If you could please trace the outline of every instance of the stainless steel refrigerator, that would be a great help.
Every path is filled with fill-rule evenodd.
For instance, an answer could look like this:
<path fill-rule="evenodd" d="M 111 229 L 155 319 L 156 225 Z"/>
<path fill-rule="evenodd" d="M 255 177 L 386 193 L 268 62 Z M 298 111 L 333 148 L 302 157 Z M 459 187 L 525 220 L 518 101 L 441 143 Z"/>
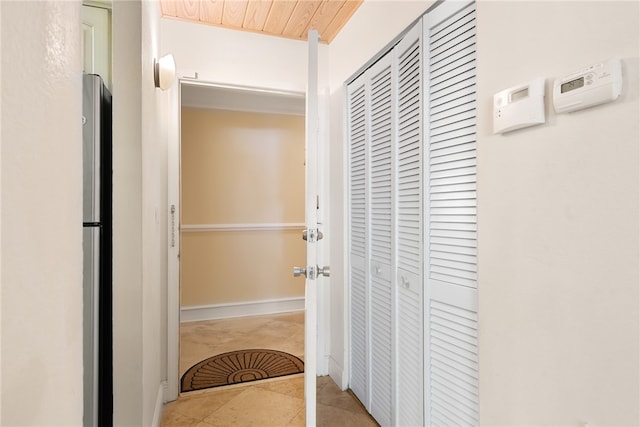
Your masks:
<path fill-rule="evenodd" d="M 112 322 L 112 117 L 111 94 L 104 84 L 100 76 L 86 73 L 83 77 L 83 248 L 84 255 L 83 284 L 84 307 L 83 312 L 84 410 L 83 422 L 85 426 L 109 426 L 113 425 Z"/>

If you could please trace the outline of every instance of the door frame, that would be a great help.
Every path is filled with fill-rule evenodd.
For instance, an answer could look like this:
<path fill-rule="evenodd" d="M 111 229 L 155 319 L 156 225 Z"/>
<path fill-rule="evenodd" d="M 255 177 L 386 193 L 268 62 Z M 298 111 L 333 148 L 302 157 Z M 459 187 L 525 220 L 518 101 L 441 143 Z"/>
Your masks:
<path fill-rule="evenodd" d="M 186 77 L 181 77 L 169 92 L 169 107 L 167 162 L 167 251 L 167 368 L 164 391 L 164 402 L 175 401 L 180 395 L 179 387 L 180 377 L 179 365 L 180 357 L 180 259 L 180 215 L 181 209 L 180 172 L 182 85 L 244 91 L 255 94 L 305 97 L 305 93 L 301 92 L 259 87 L 232 85 Z M 326 375 L 328 371 L 327 343 L 329 338 L 329 332 L 325 322 L 328 317 L 327 310 L 329 306 L 327 302 L 328 294 L 319 288 L 317 295 L 318 326 L 316 352 L 317 375 Z M 318 170 L 327 171 L 326 141 L 321 137 L 319 145 L 322 152 L 318 159 Z M 324 244 L 319 249 L 319 259 L 328 260 L 328 245 Z M 325 213 L 325 228 L 328 222 L 328 197 L 319 196 L 326 201 L 322 209 Z M 323 185 L 328 176 L 326 172 L 320 181 L 320 192 L 327 188 Z M 326 115 L 320 112 L 321 126 L 326 123 Z M 321 105 L 329 101 L 325 98 L 321 97 Z M 330 278 L 324 278 L 325 287 Z"/>

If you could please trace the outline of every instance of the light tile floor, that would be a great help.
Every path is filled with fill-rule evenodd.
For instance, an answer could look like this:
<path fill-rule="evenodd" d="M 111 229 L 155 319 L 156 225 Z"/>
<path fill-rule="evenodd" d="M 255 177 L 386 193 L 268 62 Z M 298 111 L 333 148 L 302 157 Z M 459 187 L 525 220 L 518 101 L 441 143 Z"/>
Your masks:
<path fill-rule="evenodd" d="M 204 427 L 219 426 L 301 427 L 305 425 L 304 380 L 303 374 L 186 393 L 176 401 L 165 405 L 161 427 L 190 426 Z M 191 366 L 208 357 L 228 351 L 253 348 L 264 348 L 285 351 L 302 358 L 304 354 L 304 313 L 288 313 L 277 315 L 190 323 L 181 325 L 181 375 Z M 321 427 L 346 426 L 361 427 L 374 427 L 378 424 L 369 416 L 357 400 L 348 392 L 344 392 L 328 377 L 319 377 L 317 385 L 317 425 Z"/>

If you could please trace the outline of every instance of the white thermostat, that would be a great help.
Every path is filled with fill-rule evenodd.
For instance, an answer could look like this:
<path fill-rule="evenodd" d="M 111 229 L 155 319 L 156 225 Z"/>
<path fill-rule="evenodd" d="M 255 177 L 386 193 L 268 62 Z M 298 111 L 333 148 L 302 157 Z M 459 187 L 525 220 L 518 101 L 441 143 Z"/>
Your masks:
<path fill-rule="evenodd" d="M 493 130 L 494 134 L 501 133 L 539 124 L 545 123 L 544 98 L 544 94 L 545 78 L 538 78 L 527 83 L 509 88 L 495 94 L 493 106 L 494 115 L 493 120 Z"/>
<path fill-rule="evenodd" d="M 578 110 L 613 101 L 619 97 L 622 87 L 622 69 L 620 59 L 615 58 L 608 61 L 592 65 L 565 76 L 555 79 L 553 90 L 553 100 L 554 108 L 557 113 L 564 113 Z"/>

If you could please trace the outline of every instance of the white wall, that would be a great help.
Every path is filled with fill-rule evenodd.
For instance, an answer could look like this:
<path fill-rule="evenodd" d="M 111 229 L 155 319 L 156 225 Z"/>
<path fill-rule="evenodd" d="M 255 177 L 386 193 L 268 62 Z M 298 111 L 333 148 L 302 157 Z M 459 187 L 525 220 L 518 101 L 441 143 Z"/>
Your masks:
<path fill-rule="evenodd" d="M 420 17 L 435 1 L 421 0 L 365 0 L 330 45 L 330 82 L 332 93 L 343 85 L 348 78 L 388 45 L 414 21 Z"/>
<path fill-rule="evenodd" d="M 167 195 L 167 150 L 168 94 L 154 87 L 153 58 L 157 58 L 166 53 L 160 50 L 160 7 L 158 2 L 142 1 L 143 22 L 142 55 L 142 115 L 143 119 L 142 146 L 143 232 L 143 326 L 144 334 L 143 347 L 145 366 L 143 381 L 145 393 L 143 425 L 151 425 L 153 420 L 151 416 L 158 416 L 159 406 L 162 402 L 162 387 L 161 380 L 166 380 L 166 323 L 164 315 L 166 309 L 167 263 L 167 220 L 168 216 Z"/>
<path fill-rule="evenodd" d="M 141 165 L 142 161 L 141 142 L 141 88 L 142 83 L 141 60 L 141 4 L 137 2 L 115 2 L 113 9 L 113 164 L 114 199 L 113 274 L 114 279 L 113 300 L 114 324 L 114 425 L 142 425 L 142 314 L 142 208 L 141 204 L 142 192 Z"/>
<path fill-rule="evenodd" d="M 331 330 L 329 372 L 336 383 L 346 389 L 348 382 L 347 364 L 348 360 L 345 343 L 346 319 L 347 311 L 346 284 L 345 243 L 347 238 L 344 221 L 347 214 L 344 203 L 346 195 L 344 191 L 347 181 L 344 166 L 345 159 L 344 120 L 346 116 L 344 82 L 384 48 L 416 19 L 422 15 L 434 1 L 376 1 L 364 2 L 334 40 L 329 47 L 330 103 L 330 150 L 329 148 L 331 208 L 330 217 L 331 231 L 330 264 L 332 268 L 329 321 Z"/>
<path fill-rule="evenodd" d="M 2 336 L 1 425 L 82 425 L 82 399 L 82 174 L 81 99 L 80 2 L 40 2 L 1 2 L 2 60 L 2 157 L 1 161 L 2 233 L 1 252 Z"/>
<path fill-rule="evenodd" d="M 478 187 L 480 335 L 480 385 L 481 423 L 485 425 L 639 425 L 639 245 L 639 99 L 639 2 L 528 2 L 480 2 L 478 6 Z M 624 84 L 622 98 L 611 104 L 570 114 L 555 115 L 551 102 L 552 78 L 614 56 L 623 58 Z M 538 76 L 547 77 L 546 104 L 547 124 L 502 135 L 492 135 L 491 105 L 493 93 Z"/>
<path fill-rule="evenodd" d="M 114 2 L 113 9 L 114 40 L 113 91 L 114 123 L 114 425 L 153 425 L 159 421 L 162 399 L 162 384 L 165 369 L 164 364 L 166 327 L 163 301 L 166 287 L 166 149 L 167 95 L 153 86 L 153 58 L 159 56 L 158 24 L 159 14 L 157 2 L 134 1 L 130 2 Z"/>
<path fill-rule="evenodd" d="M 638 305 L 638 196 L 639 192 L 638 131 L 638 2 L 487 2 L 478 3 L 479 190 L 480 268 L 480 375 L 481 423 L 485 425 L 576 425 L 583 421 L 598 425 L 638 425 L 638 357 L 639 316 Z M 626 79 L 623 97 L 614 104 L 568 115 L 555 115 L 547 98 L 548 124 L 502 136 L 491 135 L 491 100 L 494 92 L 538 76 L 554 77 L 615 55 L 623 57 Z M 426 2 L 376 2 L 366 1 L 330 47 L 332 208 L 332 235 L 343 233 L 343 166 L 344 93 L 339 85 L 427 8 Z M 344 286 L 335 275 L 332 279 L 332 376 L 337 380 L 341 358 L 343 299 L 338 290 Z M 344 271 L 344 249 L 339 241 L 331 247 L 331 263 L 334 272 Z"/>
<path fill-rule="evenodd" d="M 188 76 L 193 77 L 197 71 L 200 80 L 210 82 L 292 91 L 304 92 L 306 88 L 307 64 L 307 50 L 306 43 L 295 40 L 266 36 L 260 34 L 231 30 L 210 26 L 163 18 L 161 22 L 162 47 L 164 51 L 174 53 L 179 77 Z"/>

